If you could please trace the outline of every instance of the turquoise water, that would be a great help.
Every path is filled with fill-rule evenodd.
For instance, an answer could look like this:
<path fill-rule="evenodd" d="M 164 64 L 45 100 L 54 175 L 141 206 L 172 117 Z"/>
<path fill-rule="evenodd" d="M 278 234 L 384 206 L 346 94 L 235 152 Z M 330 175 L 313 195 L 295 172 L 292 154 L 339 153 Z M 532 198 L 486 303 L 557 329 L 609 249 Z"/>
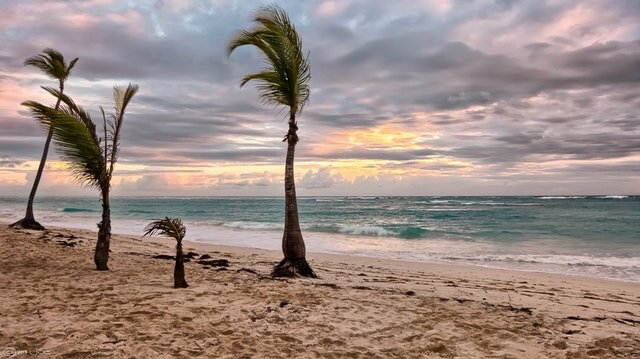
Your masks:
<path fill-rule="evenodd" d="M 640 282 L 640 196 L 570 196 L 566 197 L 539 196 L 531 197 L 299 197 L 301 224 L 309 251 L 349 254 L 412 260 L 449 261 L 508 268 L 568 273 L 635 281 Z M 283 198 L 139 197 L 116 197 L 111 200 L 114 232 L 141 234 L 145 223 L 166 216 L 183 218 L 188 226 L 187 240 L 272 249 L 279 249 L 283 218 Z M 49 197 L 38 199 L 36 205 L 37 217 L 45 224 L 93 229 L 100 218 L 100 202 L 95 198 L 68 198 Z M 24 198 L 0 198 L 0 219 L 6 221 L 17 220 L 24 207 Z"/>

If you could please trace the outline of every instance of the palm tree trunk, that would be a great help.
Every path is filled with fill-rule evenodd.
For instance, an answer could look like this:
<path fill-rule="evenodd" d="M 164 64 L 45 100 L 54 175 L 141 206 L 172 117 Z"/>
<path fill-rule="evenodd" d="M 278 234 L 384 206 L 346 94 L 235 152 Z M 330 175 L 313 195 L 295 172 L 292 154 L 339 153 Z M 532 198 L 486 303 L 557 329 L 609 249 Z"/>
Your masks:
<path fill-rule="evenodd" d="M 188 285 L 185 279 L 184 260 L 181 241 L 178 242 L 176 249 L 176 261 L 174 271 L 174 288 L 187 288 Z"/>
<path fill-rule="evenodd" d="M 38 222 L 35 219 L 33 211 L 33 205 L 38 186 L 42 176 L 53 134 L 53 130 L 50 126 L 43 151 L 36 176 L 29 195 L 25 216 L 24 218 L 10 225 L 11 228 L 22 228 L 36 230 L 44 230 L 45 228 Z M 54 108 L 58 111 L 61 101 L 59 97 Z M 60 82 L 60 92 L 62 95 L 65 86 Z"/>
<path fill-rule="evenodd" d="M 284 258 L 272 271 L 272 276 L 285 276 L 290 277 L 298 274 L 307 277 L 317 278 L 317 277 L 305 259 L 305 254 L 306 250 L 302 234 L 300 229 L 295 186 L 294 171 L 294 163 L 295 147 L 298 141 L 297 131 L 298 129 L 295 119 L 295 114 L 290 114 L 289 129 L 286 138 L 288 145 L 285 166 L 285 217 L 284 232 L 282 242 L 282 247 Z"/>
<path fill-rule="evenodd" d="M 108 262 L 111 233 L 110 207 L 109 196 L 109 188 L 102 188 L 102 205 L 103 209 L 102 216 L 102 221 L 98 225 L 98 238 L 94 255 L 94 260 L 97 270 L 109 270 L 107 263 Z"/>

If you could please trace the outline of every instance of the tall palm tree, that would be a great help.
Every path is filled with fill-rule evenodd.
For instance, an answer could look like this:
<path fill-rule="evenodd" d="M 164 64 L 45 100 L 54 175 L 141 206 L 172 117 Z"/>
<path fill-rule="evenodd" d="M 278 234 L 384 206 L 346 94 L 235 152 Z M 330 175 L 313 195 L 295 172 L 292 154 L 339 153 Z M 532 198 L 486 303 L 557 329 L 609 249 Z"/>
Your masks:
<path fill-rule="evenodd" d="M 177 242 L 176 247 L 176 261 L 174 269 L 174 288 L 187 288 L 188 285 L 185 279 L 184 260 L 182 245 L 182 241 L 186 234 L 186 230 L 181 219 L 165 217 L 164 219 L 153 221 L 144 228 L 145 232 L 144 236 L 160 234 L 161 235 L 174 238 Z"/>
<path fill-rule="evenodd" d="M 50 77 L 58 80 L 59 90 L 61 94 L 64 92 L 64 85 L 78 59 L 79 58 L 75 58 L 67 65 L 63 56 L 59 51 L 48 48 L 43 50 L 41 54 L 29 58 L 25 60 L 24 65 L 34 66 L 39 69 Z M 25 217 L 9 226 L 13 228 L 22 228 L 40 230 L 46 229 L 35 220 L 33 209 L 34 198 L 41 178 L 47 158 L 50 144 L 52 138 L 53 132 L 49 129 L 40 162 L 36 175 L 28 200 Z M 59 107 L 60 103 L 60 99 L 58 99 L 55 106 L 56 111 Z"/>
<path fill-rule="evenodd" d="M 121 130 L 126 108 L 132 98 L 138 90 L 138 86 L 130 84 L 126 86 L 115 86 L 113 90 L 115 105 L 115 113 L 107 118 L 101 106 L 103 138 L 99 138 L 96 131 L 96 126 L 87 112 L 79 106 L 75 104 L 71 98 L 52 88 L 44 88 L 60 100 L 65 105 L 58 109 L 52 108 L 33 101 L 27 101 L 22 104 L 29 108 L 35 118 L 53 133 L 53 139 L 62 158 L 70 162 L 70 166 L 75 179 L 86 185 L 100 190 L 102 202 L 102 220 L 98 225 L 98 238 L 94 255 L 94 261 L 98 270 L 109 270 L 107 266 L 111 233 L 110 204 L 110 183 L 118 155 Z"/>
<path fill-rule="evenodd" d="M 285 11 L 275 5 L 259 9 L 253 18 L 254 26 L 248 30 L 240 30 L 231 37 L 227 45 L 228 56 L 238 47 L 246 45 L 255 46 L 264 57 L 267 67 L 261 71 L 244 76 L 239 84 L 242 88 L 248 81 L 256 80 L 261 101 L 265 104 L 288 107 L 288 130 L 282 142 L 287 142 L 287 149 L 285 169 L 285 223 L 282 244 L 284 259 L 273 269 L 272 276 L 294 276 L 298 274 L 309 277 L 317 277 L 305 259 L 305 246 L 299 223 L 294 176 L 294 159 L 295 147 L 299 140 L 297 133 L 298 128 L 296 119 L 309 99 L 310 91 L 308 83 L 310 79 L 310 68 L 308 57 L 303 54 L 301 39 Z"/>

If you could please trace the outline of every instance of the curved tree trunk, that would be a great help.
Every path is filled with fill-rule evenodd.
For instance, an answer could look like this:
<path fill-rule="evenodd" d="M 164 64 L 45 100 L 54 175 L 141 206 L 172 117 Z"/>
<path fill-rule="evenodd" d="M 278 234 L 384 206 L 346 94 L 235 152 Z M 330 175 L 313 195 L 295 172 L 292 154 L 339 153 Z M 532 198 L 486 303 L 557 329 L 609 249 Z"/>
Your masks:
<path fill-rule="evenodd" d="M 44 230 L 45 228 L 38 222 L 35 219 L 33 211 L 33 205 L 38 186 L 42 176 L 53 134 L 53 130 L 50 126 L 43 151 L 36 176 L 29 195 L 25 216 L 24 218 L 10 225 L 11 228 L 22 228 L 36 230 Z M 59 97 L 54 108 L 58 111 L 61 101 Z M 63 94 L 64 87 L 63 83 L 60 83 L 60 93 Z"/>
<path fill-rule="evenodd" d="M 188 285 L 185 279 L 184 260 L 181 241 L 178 241 L 176 249 L 176 261 L 174 271 L 174 288 L 187 288 Z"/>
<path fill-rule="evenodd" d="M 297 274 L 302 276 L 315 278 L 317 277 L 305 259 L 306 250 L 302 234 L 300 229 L 294 175 L 294 163 L 295 147 L 298 141 L 297 131 L 298 129 L 295 119 L 295 115 L 291 114 L 289 122 L 289 130 L 286 137 L 287 144 L 288 142 L 285 169 L 285 215 L 284 232 L 282 242 L 282 247 L 284 258 L 272 271 L 272 276 L 282 276 L 291 277 Z"/>
<path fill-rule="evenodd" d="M 111 233 L 110 207 L 109 194 L 109 189 L 102 189 L 102 205 L 103 209 L 102 216 L 102 221 L 98 225 L 98 238 L 94 254 L 94 260 L 97 270 L 109 270 L 107 263 L 108 262 Z"/>

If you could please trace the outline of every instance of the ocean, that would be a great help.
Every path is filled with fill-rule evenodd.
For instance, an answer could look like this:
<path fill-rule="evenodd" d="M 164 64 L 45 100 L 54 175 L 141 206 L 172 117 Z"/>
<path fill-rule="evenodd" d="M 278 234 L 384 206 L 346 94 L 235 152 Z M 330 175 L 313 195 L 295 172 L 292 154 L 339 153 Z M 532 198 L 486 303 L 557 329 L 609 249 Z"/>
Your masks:
<path fill-rule="evenodd" d="M 302 197 L 298 198 L 301 226 L 308 251 L 417 261 L 450 262 L 529 271 L 551 272 L 640 282 L 640 196 L 554 196 L 496 197 Z M 152 220 L 167 216 L 182 218 L 187 226 L 187 240 L 237 246 L 279 250 L 282 232 L 284 200 L 280 197 L 113 197 L 112 202 L 112 227 L 114 233 L 141 235 L 146 224 Z M 42 224 L 95 230 L 100 219 L 101 209 L 98 197 L 40 197 L 35 200 L 36 217 Z M 27 201 L 23 198 L 0 197 L 0 220 L 8 222 L 20 219 Z"/>

